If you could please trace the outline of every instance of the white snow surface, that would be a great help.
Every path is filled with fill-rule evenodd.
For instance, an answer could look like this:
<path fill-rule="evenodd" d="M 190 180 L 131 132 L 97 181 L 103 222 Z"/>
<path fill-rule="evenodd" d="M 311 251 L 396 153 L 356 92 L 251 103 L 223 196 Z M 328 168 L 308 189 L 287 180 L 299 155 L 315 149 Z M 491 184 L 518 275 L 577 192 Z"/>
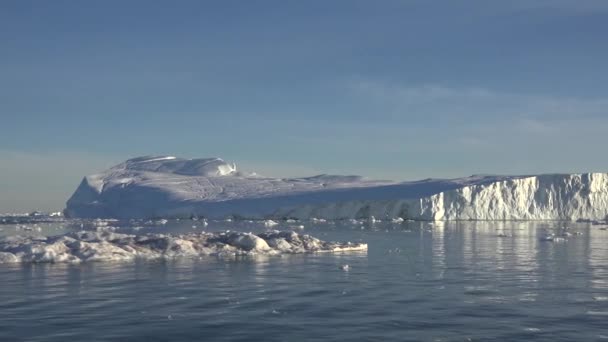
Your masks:
<path fill-rule="evenodd" d="M 0 263 L 20 263 L 69 262 L 76 263 L 92 261 L 121 261 L 137 259 L 151 259 L 185 257 L 255 255 L 276 255 L 301 253 L 367 251 L 367 243 L 347 243 L 326 242 L 310 236 L 286 231 L 271 231 L 257 234 L 238 232 L 195 233 L 178 235 L 158 234 L 134 235 L 113 233 L 105 231 L 101 232 L 82 231 L 54 237 L 37 237 L 13 236 L 0 239 Z"/>
<path fill-rule="evenodd" d="M 429 179 L 411 182 L 373 181 L 359 176 L 320 175 L 302 178 L 269 178 L 237 171 L 236 165 L 218 158 L 184 159 L 173 157 L 140 157 L 127 161 L 98 174 L 85 177 L 67 203 L 66 214 L 71 217 L 92 218 L 142 218 L 183 217 L 281 219 L 287 218 L 306 219 L 387 219 L 448 220 L 604 220 L 608 214 L 608 173 L 554 174 L 523 176 L 499 176 L 485 175 L 454 179 Z"/>

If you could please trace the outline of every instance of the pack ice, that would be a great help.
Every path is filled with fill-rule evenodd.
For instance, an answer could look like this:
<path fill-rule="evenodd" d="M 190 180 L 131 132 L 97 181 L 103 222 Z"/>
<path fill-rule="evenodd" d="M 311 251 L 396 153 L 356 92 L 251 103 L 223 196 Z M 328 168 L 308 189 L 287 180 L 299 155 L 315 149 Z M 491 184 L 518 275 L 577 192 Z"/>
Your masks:
<path fill-rule="evenodd" d="M 99 232 L 81 231 L 58 236 L 42 237 L 13 236 L 0 239 L 0 263 L 36 262 L 69 262 L 76 263 L 90 261 L 120 261 L 137 259 L 151 259 L 185 257 L 254 255 L 269 255 L 328 252 L 367 251 L 367 244 L 346 242 L 347 243 L 328 242 L 309 236 L 286 231 L 270 231 L 257 234 L 238 232 L 197 233 L 176 235 L 161 234 L 132 235 L 109 232 Z"/>
<path fill-rule="evenodd" d="M 552 174 L 521 176 L 474 176 L 456 179 L 431 179 L 409 182 L 375 181 L 357 176 L 320 175 L 302 178 L 270 178 L 251 173 L 237 171 L 236 165 L 218 158 L 190 159 L 163 156 L 133 158 L 100 173 L 85 177 L 68 202 L 65 212 L 68 217 L 91 218 L 129 218 L 192 217 L 223 218 L 227 217 L 279 219 L 290 218 L 359 219 L 372 217 L 387 219 L 446 220 L 604 220 L 608 213 L 608 173 Z"/>

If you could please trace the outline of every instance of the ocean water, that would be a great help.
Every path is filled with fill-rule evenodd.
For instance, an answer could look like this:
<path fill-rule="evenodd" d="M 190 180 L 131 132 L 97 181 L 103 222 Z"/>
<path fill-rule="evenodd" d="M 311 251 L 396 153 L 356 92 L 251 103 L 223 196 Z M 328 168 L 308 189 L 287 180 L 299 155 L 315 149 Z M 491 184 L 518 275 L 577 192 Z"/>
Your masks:
<path fill-rule="evenodd" d="M 401 341 L 596 341 L 608 338 L 608 231 L 584 223 L 536 222 L 464 222 L 433 225 L 419 222 L 362 224 L 305 222 L 301 232 L 326 240 L 368 242 L 368 252 L 244 257 L 212 257 L 130 262 L 95 262 L 79 264 L 0 264 L 0 341 Z M 0 224 L 0 234 L 59 234 L 74 230 L 95 229 L 96 224 L 85 221 Z M 121 232 L 184 232 L 201 229 L 200 222 L 187 220 L 165 223 L 112 223 Z M 205 231 L 238 230 L 258 232 L 267 229 L 261 223 L 239 222 L 211 222 Z M 541 241 L 540 237 L 548 231 L 562 232 L 564 226 L 581 234 L 559 242 Z M 272 228 L 287 229 L 291 224 L 282 224 Z"/>

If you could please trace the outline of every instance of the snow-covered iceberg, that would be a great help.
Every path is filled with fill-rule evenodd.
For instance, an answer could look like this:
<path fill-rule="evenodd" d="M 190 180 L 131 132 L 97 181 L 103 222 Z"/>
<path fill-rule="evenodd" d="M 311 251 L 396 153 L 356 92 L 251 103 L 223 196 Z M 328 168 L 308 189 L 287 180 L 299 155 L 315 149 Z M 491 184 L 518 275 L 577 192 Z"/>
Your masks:
<path fill-rule="evenodd" d="M 223 232 L 174 235 L 164 234 L 155 234 L 137 235 L 102 232 L 81 231 L 64 235 L 48 237 L 37 237 L 13 236 L 0 239 L 0 263 L 9 263 L 28 262 L 32 263 L 49 262 L 70 262 L 75 263 L 91 261 L 120 261 L 138 259 L 151 259 L 185 257 L 257 255 L 273 255 L 303 253 L 367 251 L 367 243 L 347 243 L 326 242 L 310 236 L 286 231 L 271 231 L 257 234 L 240 232 Z"/>
<path fill-rule="evenodd" d="M 358 219 L 374 217 L 380 219 L 451 220 L 604 220 L 608 213 L 608 173 L 560 174 L 521 176 L 474 176 L 456 179 L 430 179 L 412 182 L 373 181 L 357 176 L 322 175 L 304 178 L 269 178 L 237 171 L 236 165 L 217 158 L 199 159 L 184 159 L 172 157 L 141 157 L 129 160 L 98 174 L 85 177 L 68 202 L 65 212 L 69 217 L 94 218 L 204 217 L 211 218 L 235 217 L 276 219 L 291 218 Z"/>

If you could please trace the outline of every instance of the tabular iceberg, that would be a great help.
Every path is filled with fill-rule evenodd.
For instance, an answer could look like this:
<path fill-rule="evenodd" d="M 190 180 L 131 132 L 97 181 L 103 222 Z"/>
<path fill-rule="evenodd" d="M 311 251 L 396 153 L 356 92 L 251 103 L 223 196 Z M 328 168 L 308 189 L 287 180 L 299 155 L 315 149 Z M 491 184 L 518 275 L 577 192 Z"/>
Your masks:
<path fill-rule="evenodd" d="M 604 220 L 608 214 L 608 174 L 600 173 L 531 175 L 527 176 L 474 176 L 456 179 L 430 179 L 412 182 L 375 181 L 356 176 L 322 175 L 304 178 L 269 178 L 237 171 L 236 165 L 228 163 L 218 158 L 196 159 L 184 159 L 173 157 L 139 157 L 127 161 L 98 174 L 86 176 L 68 202 L 65 212 L 68 217 L 93 218 L 133 218 L 192 217 L 223 218 L 227 217 L 281 219 L 291 218 L 359 219 L 373 217 L 387 219 L 397 218 L 423 220 Z"/>

